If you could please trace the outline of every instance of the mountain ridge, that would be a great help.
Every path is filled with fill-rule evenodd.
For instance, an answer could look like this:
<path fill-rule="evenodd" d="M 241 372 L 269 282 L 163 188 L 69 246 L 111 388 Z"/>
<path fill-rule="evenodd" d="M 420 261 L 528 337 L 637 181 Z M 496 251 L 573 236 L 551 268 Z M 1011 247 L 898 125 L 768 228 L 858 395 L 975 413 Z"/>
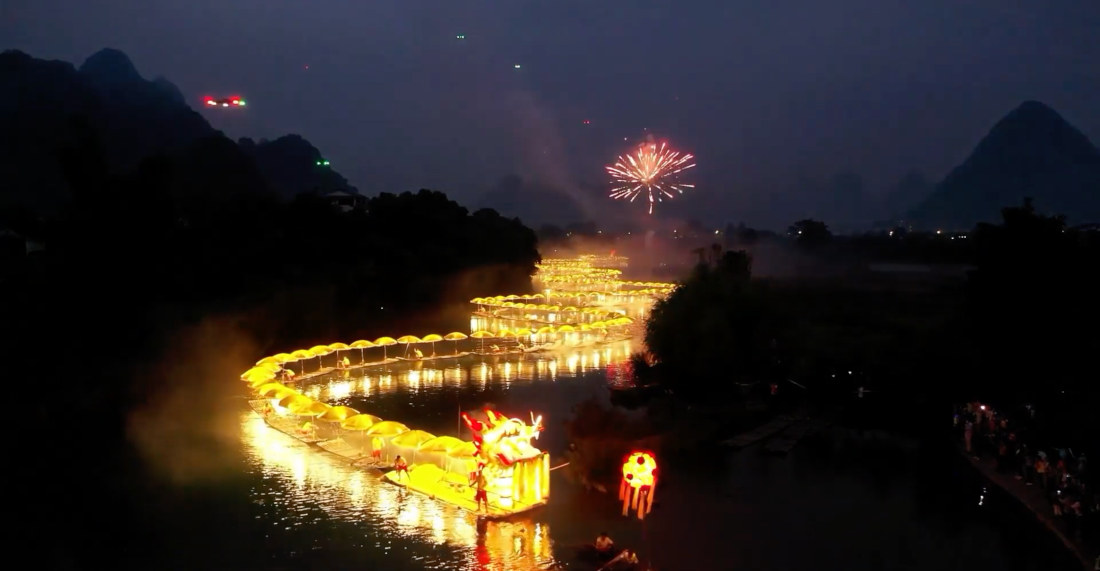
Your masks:
<path fill-rule="evenodd" d="M 1068 221 L 1093 222 L 1100 220 L 1100 152 L 1084 133 L 1072 126 L 1052 108 L 1040 102 L 1028 100 L 1024 102 L 1000 119 L 978 143 L 968 157 L 942 180 L 927 197 L 908 212 L 906 217 L 911 226 L 923 228 L 971 229 L 977 223 L 998 221 L 1002 207 L 1021 203 L 1030 196 L 1040 210 L 1067 216 Z"/>
<path fill-rule="evenodd" d="M 265 141 L 218 158 L 209 153 L 227 153 L 229 148 L 219 143 L 209 144 L 208 139 L 223 139 L 238 146 L 210 124 L 203 115 L 189 105 L 179 88 L 162 76 L 146 81 L 124 52 L 108 47 L 89 56 L 79 67 L 68 62 L 39 59 L 18 50 L 0 52 L 0 126 L 0 179 L 5 183 L 0 195 L 0 203 L 21 204 L 42 211 L 56 211 L 72 194 L 61 163 L 62 153 L 91 132 L 94 136 L 109 172 L 122 173 L 133 171 L 142 161 L 157 155 L 169 156 L 186 168 L 198 163 L 219 165 L 217 170 L 245 173 L 257 168 L 270 189 L 284 199 L 306 191 L 357 191 L 332 169 L 318 170 L 312 159 L 295 162 L 263 160 L 270 153 Z M 285 156 L 300 158 L 321 153 L 303 137 L 292 138 L 291 149 L 281 148 Z M 207 181 L 217 187 L 218 181 Z"/>

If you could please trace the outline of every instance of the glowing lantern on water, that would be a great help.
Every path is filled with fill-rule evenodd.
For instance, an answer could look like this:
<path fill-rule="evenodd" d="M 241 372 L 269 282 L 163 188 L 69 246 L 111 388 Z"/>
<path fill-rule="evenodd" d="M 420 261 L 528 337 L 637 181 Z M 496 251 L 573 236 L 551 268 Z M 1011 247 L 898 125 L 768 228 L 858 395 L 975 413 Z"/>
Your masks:
<path fill-rule="evenodd" d="M 653 455 L 647 452 L 633 452 L 624 462 L 622 468 L 622 478 L 619 493 L 619 499 L 623 501 L 623 515 L 627 516 L 631 509 L 637 510 L 638 519 L 643 519 L 645 515 L 651 511 L 657 477 L 657 464 Z"/>

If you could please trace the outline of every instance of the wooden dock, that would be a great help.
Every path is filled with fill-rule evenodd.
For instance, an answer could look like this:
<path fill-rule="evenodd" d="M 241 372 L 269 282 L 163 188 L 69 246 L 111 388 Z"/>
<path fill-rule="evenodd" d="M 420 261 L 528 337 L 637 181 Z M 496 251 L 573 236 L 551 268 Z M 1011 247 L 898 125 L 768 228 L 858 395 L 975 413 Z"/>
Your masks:
<path fill-rule="evenodd" d="M 1039 486 L 1027 486 L 1023 481 L 1017 480 L 1011 475 L 997 471 L 995 457 L 979 458 L 969 454 L 960 446 L 956 445 L 959 451 L 968 462 L 991 482 L 1013 497 L 1031 511 L 1043 526 L 1050 530 L 1081 563 L 1086 571 L 1095 569 L 1100 560 L 1100 547 L 1086 545 L 1071 536 L 1064 521 L 1055 516 L 1052 507 Z"/>
<path fill-rule="evenodd" d="M 782 415 L 773 419 L 767 423 L 756 428 L 721 442 L 721 444 L 727 446 L 735 448 L 743 448 L 757 443 L 763 440 L 767 439 L 784 430 L 796 422 L 796 419 L 786 415 Z"/>

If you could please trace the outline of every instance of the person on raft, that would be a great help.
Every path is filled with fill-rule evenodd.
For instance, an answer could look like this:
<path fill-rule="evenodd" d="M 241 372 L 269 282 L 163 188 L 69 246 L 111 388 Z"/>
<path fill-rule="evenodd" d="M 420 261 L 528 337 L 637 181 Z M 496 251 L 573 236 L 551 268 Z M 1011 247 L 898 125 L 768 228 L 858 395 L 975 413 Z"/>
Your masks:
<path fill-rule="evenodd" d="M 476 490 L 474 499 L 477 506 L 477 511 L 481 510 L 483 505 L 487 514 L 489 511 L 487 492 L 486 488 L 488 483 L 483 468 L 478 470 L 475 479 Z"/>
<path fill-rule="evenodd" d="M 606 564 L 605 567 L 617 566 L 618 564 L 635 565 L 639 563 L 636 553 L 629 549 L 625 549 L 617 556 Z"/>
<path fill-rule="evenodd" d="M 399 455 L 395 457 L 394 468 L 397 472 L 397 476 L 398 480 L 403 474 L 407 478 L 409 478 L 408 467 L 407 463 L 402 456 Z"/>
<path fill-rule="evenodd" d="M 604 531 L 597 537 L 594 544 L 597 552 L 602 558 L 604 556 L 609 557 L 613 556 L 612 551 L 614 547 L 614 543 L 608 534 Z"/>

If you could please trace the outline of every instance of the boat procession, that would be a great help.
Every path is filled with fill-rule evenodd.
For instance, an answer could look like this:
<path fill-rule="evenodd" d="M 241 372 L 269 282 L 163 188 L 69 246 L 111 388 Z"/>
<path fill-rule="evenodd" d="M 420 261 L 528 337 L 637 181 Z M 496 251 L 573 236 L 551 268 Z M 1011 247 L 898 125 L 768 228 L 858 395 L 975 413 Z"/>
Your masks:
<path fill-rule="evenodd" d="M 537 293 L 501 295 L 471 299 L 471 331 L 392 336 L 319 345 L 264 357 L 240 376 L 249 393 L 249 405 L 270 427 L 313 447 L 316 453 L 334 455 L 393 484 L 488 518 L 505 518 L 543 506 L 550 501 L 550 471 L 556 468 L 548 453 L 538 448 L 538 440 L 547 422 L 537 411 L 501 411 L 490 408 L 461 413 L 456 434 L 435 434 L 415 428 L 415 419 L 384 419 L 365 411 L 317 399 L 308 388 L 354 369 L 386 366 L 404 361 L 466 360 L 486 362 L 504 355 L 563 352 L 620 342 L 640 334 L 645 310 L 676 288 L 674 283 L 623 280 L 622 269 L 628 264 L 625 257 L 585 255 L 573 258 L 547 258 L 538 263 L 533 281 Z"/>

